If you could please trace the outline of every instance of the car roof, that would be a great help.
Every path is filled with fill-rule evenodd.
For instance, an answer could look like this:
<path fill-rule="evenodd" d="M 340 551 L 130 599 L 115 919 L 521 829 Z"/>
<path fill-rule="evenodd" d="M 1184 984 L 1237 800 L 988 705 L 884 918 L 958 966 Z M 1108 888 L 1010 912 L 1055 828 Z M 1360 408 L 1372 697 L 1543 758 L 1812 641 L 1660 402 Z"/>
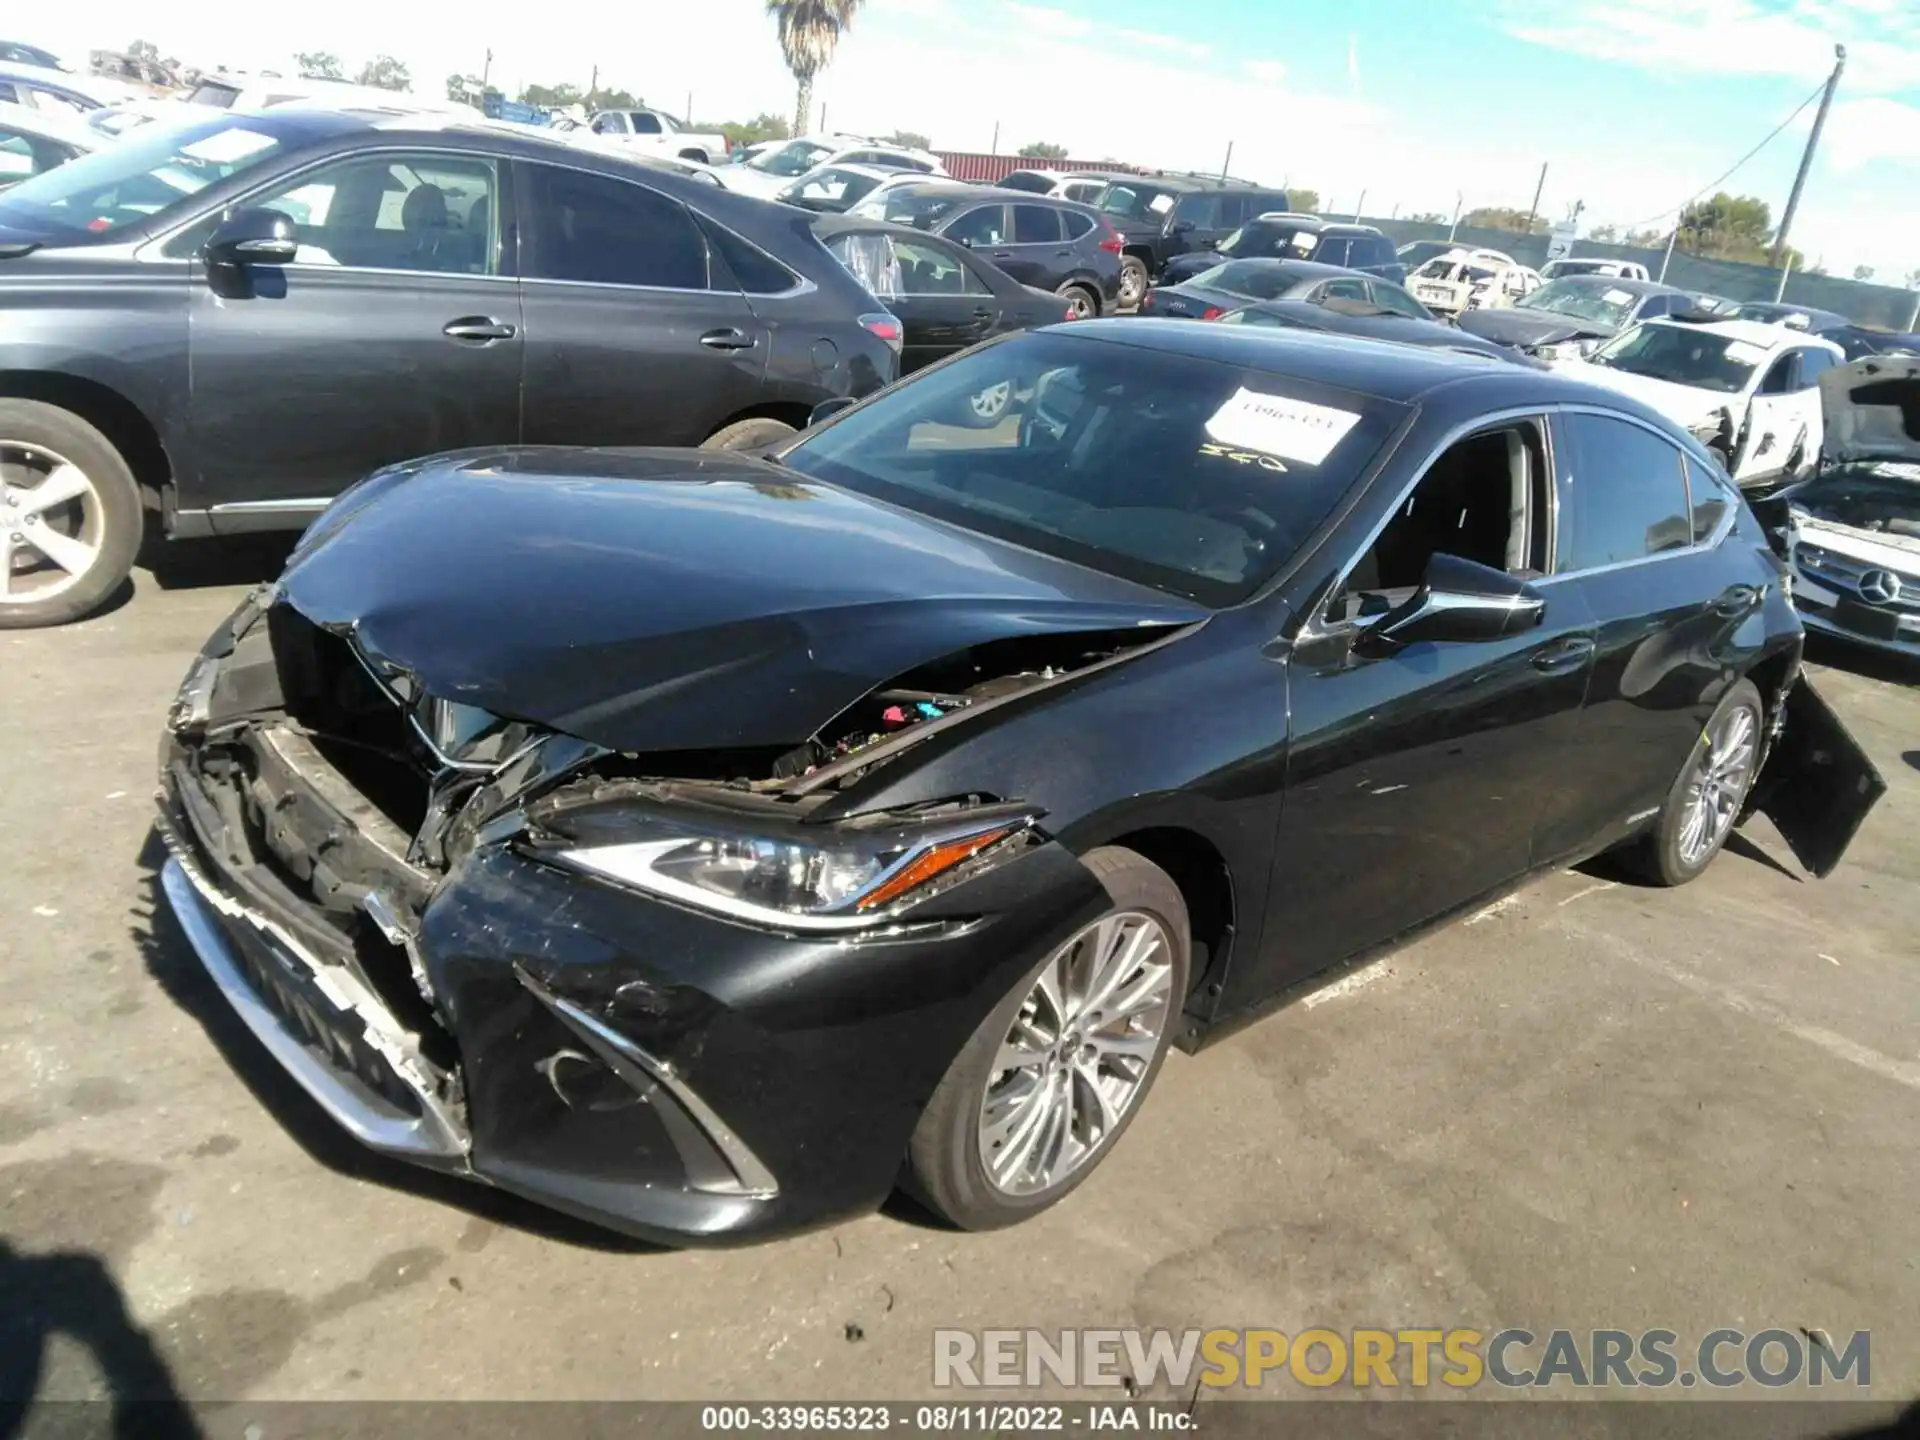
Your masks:
<path fill-rule="evenodd" d="M 1619 290 L 1638 296 L 1658 294 L 1689 294 L 1682 289 L 1654 280 L 1642 280 L 1624 277 L 1590 274 L 1578 274 L 1555 278 L 1553 283 L 1580 289 L 1598 290 Z"/>
<path fill-rule="evenodd" d="M 1730 340 L 1748 343 L 1770 351 L 1813 342 L 1824 343 L 1819 335 L 1771 323 L 1739 319 L 1701 322 L 1659 317 L 1642 323 L 1707 333 Z"/>
<path fill-rule="evenodd" d="M 81 116 L 55 111 L 43 111 L 29 105 L 0 101 L 0 123 L 15 131 L 69 143 L 89 149 L 96 149 L 110 142 L 110 137 L 88 125 Z"/>
<path fill-rule="evenodd" d="M 1255 268 L 1279 273 L 1291 279 L 1302 280 L 1348 276 L 1366 278 L 1362 272 L 1345 267 L 1310 260 L 1274 257 L 1254 257 L 1236 258 L 1228 257 L 1220 261 L 1220 267 L 1235 266 Z"/>
<path fill-rule="evenodd" d="M 1319 216 L 1304 213 L 1275 211 L 1263 213 L 1249 218 L 1247 224 L 1289 225 L 1298 230 L 1333 236 L 1376 236 L 1384 234 L 1377 227 L 1351 222 L 1332 221 Z"/>
<path fill-rule="evenodd" d="M 1817 322 L 1830 326 L 1854 324 L 1849 318 L 1838 313 L 1822 309 L 1779 302 L 1755 302 L 1741 301 L 1736 303 L 1740 309 L 1761 312 L 1774 318 L 1754 323 L 1772 324 L 1789 316 L 1803 316 L 1810 322 Z"/>
<path fill-rule="evenodd" d="M 1457 350 L 1266 327 L 1228 326 L 1127 317 L 1084 322 L 1062 329 L 1078 337 L 1239 366 L 1275 376 L 1307 380 L 1399 403 L 1410 403 L 1441 387 L 1458 384 L 1498 388 L 1500 404 L 1542 405 L 1588 400 L 1637 415 L 1642 409 L 1614 392 L 1550 371 L 1515 365 L 1502 357 Z"/>

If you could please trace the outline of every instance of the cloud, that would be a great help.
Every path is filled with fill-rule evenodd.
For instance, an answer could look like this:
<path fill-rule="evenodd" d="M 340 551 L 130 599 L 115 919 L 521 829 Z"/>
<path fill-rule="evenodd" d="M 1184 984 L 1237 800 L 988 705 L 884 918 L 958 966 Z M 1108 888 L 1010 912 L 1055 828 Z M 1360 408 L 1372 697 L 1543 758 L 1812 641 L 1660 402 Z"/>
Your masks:
<path fill-rule="evenodd" d="M 1920 168 L 1920 107 L 1881 97 L 1837 102 L 1828 117 L 1822 140 L 1822 157 L 1839 172 L 1852 172 L 1881 161 L 1891 161 Z M 1920 176 L 1909 176 L 1908 186 Z"/>
<path fill-rule="evenodd" d="M 1116 34 L 1129 44 L 1163 52 L 1173 52 L 1194 60 L 1205 60 L 1213 54 L 1213 47 L 1208 44 L 1162 33 L 1122 27 Z"/>
<path fill-rule="evenodd" d="M 1242 63 L 1242 69 L 1257 82 L 1263 85 L 1279 85 L 1284 81 L 1287 71 L 1285 64 L 1274 60 L 1249 60 Z"/>
<path fill-rule="evenodd" d="M 1021 3 L 1007 0 L 1003 7 L 1012 23 L 1024 27 L 1029 31 L 1064 39 L 1077 39 L 1087 37 L 1094 32 L 1095 24 L 1092 19 L 1055 8 Z"/>
<path fill-rule="evenodd" d="M 1801 76 L 1811 82 L 1832 68 L 1835 42 L 1848 47 L 1847 86 L 1877 93 L 1920 85 L 1920 12 L 1904 0 L 1792 0 L 1784 7 L 1755 0 L 1571 0 L 1552 10 L 1518 0 L 1506 12 L 1508 33 L 1526 41 L 1599 60 L 1628 64 L 1671 77 L 1705 74 Z"/>

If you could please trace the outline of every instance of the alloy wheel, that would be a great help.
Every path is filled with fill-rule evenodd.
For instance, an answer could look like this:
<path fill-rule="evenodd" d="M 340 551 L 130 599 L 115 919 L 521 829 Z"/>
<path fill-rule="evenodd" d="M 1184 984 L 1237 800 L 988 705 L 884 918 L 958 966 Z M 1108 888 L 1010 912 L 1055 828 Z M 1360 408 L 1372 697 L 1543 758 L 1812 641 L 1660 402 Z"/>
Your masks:
<path fill-rule="evenodd" d="M 1119 304 L 1126 307 L 1137 306 L 1143 298 L 1146 287 L 1147 276 L 1144 267 L 1136 263 L 1123 265 L 1120 278 Z"/>
<path fill-rule="evenodd" d="M 1736 820 L 1752 780 L 1758 745 L 1758 720 L 1747 705 L 1734 705 L 1715 721 L 1706 735 L 1706 745 L 1687 786 L 1684 817 L 1677 846 L 1681 860 L 1690 867 L 1702 865 L 1722 843 Z"/>
<path fill-rule="evenodd" d="M 1070 313 L 1077 319 L 1093 318 L 1094 312 L 1092 302 L 1085 292 L 1076 289 L 1068 292 L 1067 296 Z"/>
<path fill-rule="evenodd" d="M 1009 380 L 988 387 L 969 398 L 969 404 L 975 416 L 984 421 L 997 420 L 1006 410 L 1012 398 L 1012 385 Z"/>
<path fill-rule="evenodd" d="M 988 1179 L 1003 1195 L 1028 1196 L 1054 1189 L 1085 1166 L 1105 1146 L 1142 1093 L 1173 1016 L 1173 949 L 1165 927 L 1152 914 L 1121 910 L 1087 926 L 1049 955 L 1002 1043 L 982 1096 L 978 1126 L 979 1155 Z"/>
<path fill-rule="evenodd" d="M 24 441 L 0 440 L 0 604 L 20 605 L 48 600 L 80 582 L 99 559 L 105 528 L 104 508 L 93 482 L 81 469 L 50 448 Z"/>

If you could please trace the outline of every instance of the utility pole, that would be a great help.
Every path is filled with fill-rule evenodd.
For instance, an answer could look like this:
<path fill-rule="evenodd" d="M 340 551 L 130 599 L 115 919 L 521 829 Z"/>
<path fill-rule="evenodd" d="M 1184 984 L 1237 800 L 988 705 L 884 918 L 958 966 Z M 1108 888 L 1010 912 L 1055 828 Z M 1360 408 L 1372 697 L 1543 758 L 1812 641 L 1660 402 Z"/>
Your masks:
<path fill-rule="evenodd" d="M 1456 205 L 1451 225 L 1449 230 L 1448 241 L 1451 245 L 1455 238 L 1464 200 L 1464 193 L 1456 191 Z"/>
<path fill-rule="evenodd" d="M 597 79 L 598 71 L 597 64 L 592 68 L 590 82 L 585 100 L 585 108 L 590 111 L 595 108 L 593 98 L 597 91 Z"/>
<path fill-rule="evenodd" d="M 1230 140 L 1228 144 L 1221 171 L 1219 183 L 1222 187 L 1227 183 L 1234 143 Z"/>
<path fill-rule="evenodd" d="M 1658 281 L 1665 284 L 1669 266 L 1675 250 L 1680 224 L 1679 217 L 1676 217 L 1665 251 L 1658 276 Z"/>
<path fill-rule="evenodd" d="M 1549 163 L 1543 162 L 1523 233 L 1531 234 L 1534 221 L 1537 215 L 1540 201 L 1543 191 Z"/>
<path fill-rule="evenodd" d="M 1771 253 L 1771 265 L 1780 268 L 1788 237 L 1824 124 L 1845 65 L 1846 51 L 1844 44 L 1835 44 L 1836 63 L 1824 90 L 1787 202 Z M 1784 292 L 1785 278 L 1783 272 L 1780 291 Z"/>
<path fill-rule="evenodd" d="M 1788 255 L 1786 259 L 1786 263 L 1781 266 L 1779 281 L 1774 299 L 1774 303 L 1778 304 L 1783 302 L 1784 294 L 1792 268 L 1792 256 Z"/>
<path fill-rule="evenodd" d="M 489 47 L 485 52 L 485 56 L 480 86 L 483 99 L 488 87 L 491 65 L 493 58 L 493 53 Z"/>
<path fill-rule="evenodd" d="M 1364 211 L 1365 200 L 1368 192 L 1364 187 L 1361 192 L 1353 214 L 1353 223 L 1358 224 Z"/>
<path fill-rule="evenodd" d="M 996 120 L 994 124 L 992 143 L 990 149 L 990 154 L 997 157 L 998 153 L 998 146 L 1000 130 L 1000 122 Z"/>

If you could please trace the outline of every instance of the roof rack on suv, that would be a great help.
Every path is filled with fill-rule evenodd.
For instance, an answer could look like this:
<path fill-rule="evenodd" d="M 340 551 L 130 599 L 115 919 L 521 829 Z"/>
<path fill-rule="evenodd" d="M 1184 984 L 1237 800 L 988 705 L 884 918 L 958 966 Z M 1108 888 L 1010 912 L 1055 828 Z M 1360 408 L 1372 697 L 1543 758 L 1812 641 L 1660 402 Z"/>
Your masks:
<path fill-rule="evenodd" d="M 1264 188 L 1260 183 L 1251 179 L 1216 173 L 1188 170 L 1158 170 L 1151 173 L 1152 178 L 1189 180 L 1218 187 L 1230 186 Z"/>

